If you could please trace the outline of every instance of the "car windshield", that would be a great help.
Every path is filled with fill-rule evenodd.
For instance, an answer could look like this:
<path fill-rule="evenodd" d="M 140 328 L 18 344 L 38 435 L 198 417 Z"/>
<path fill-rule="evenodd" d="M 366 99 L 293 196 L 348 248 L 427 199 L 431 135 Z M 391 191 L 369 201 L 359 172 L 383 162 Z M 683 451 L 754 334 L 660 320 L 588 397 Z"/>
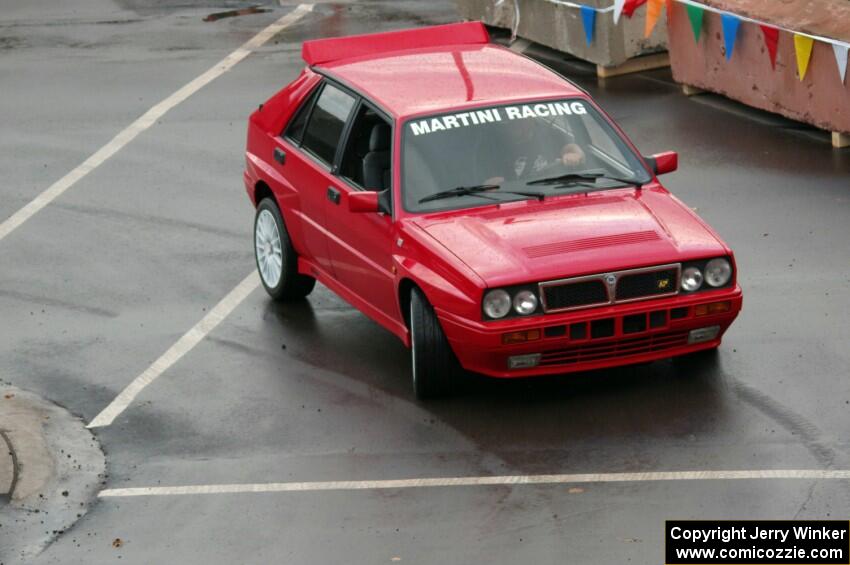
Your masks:
<path fill-rule="evenodd" d="M 405 124 L 402 155 L 403 199 L 405 209 L 414 212 L 425 212 L 491 204 L 495 202 L 531 198 L 533 194 L 548 196 L 576 191 L 601 190 L 648 182 L 650 177 L 638 158 L 612 126 L 585 99 L 570 99 L 484 107 L 462 112 L 414 118 Z"/>

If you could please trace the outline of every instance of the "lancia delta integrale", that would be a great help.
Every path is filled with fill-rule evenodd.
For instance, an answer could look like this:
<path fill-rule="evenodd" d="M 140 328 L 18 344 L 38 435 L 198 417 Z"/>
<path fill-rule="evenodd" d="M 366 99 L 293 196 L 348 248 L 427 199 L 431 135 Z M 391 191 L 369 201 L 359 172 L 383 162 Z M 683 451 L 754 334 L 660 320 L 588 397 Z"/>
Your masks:
<path fill-rule="evenodd" d="M 250 116 L 244 182 L 255 208 L 255 255 L 262 284 L 275 301 L 305 298 L 319 281 L 396 336 L 411 349 L 413 387 L 419 398 L 444 394 L 463 369 L 498 378 L 564 373 L 651 361 L 716 348 L 742 306 L 733 252 L 708 225 L 660 184 L 656 176 L 676 170 L 677 154 L 670 152 L 644 158 L 587 93 L 550 69 L 493 43 L 481 23 L 463 23 L 405 31 L 304 42 L 302 54 L 307 66 L 298 77 Z"/>

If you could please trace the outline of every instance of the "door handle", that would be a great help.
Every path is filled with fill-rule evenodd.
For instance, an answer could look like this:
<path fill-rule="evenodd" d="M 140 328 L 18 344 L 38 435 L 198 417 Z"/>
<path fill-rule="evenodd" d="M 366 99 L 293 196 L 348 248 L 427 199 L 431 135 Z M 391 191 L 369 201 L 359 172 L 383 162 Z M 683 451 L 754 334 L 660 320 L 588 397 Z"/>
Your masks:
<path fill-rule="evenodd" d="M 274 160 L 281 164 L 285 164 L 286 153 L 280 148 L 275 148 L 273 154 L 273 156 Z"/>
<path fill-rule="evenodd" d="M 339 205 L 341 200 L 341 192 L 337 189 L 333 187 L 328 187 L 327 192 L 327 197 L 333 204 Z"/>

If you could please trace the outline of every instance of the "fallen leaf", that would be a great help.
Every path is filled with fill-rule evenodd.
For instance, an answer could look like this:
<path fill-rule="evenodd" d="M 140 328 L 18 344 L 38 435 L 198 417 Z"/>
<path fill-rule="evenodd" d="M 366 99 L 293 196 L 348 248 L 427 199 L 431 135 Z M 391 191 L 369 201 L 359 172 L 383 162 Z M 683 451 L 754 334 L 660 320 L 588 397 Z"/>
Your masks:
<path fill-rule="evenodd" d="M 15 396 L 14 393 L 6 393 L 4 396 L 5 399 L 10 399 L 14 397 Z"/>
<path fill-rule="evenodd" d="M 269 10 L 261 8 L 258 5 L 246 8 L 221 12 L 213 13 L 203 18 L 203 22 L 212 22 L 224 18 L 269 12 Z"/>
<path fill-rule="evenodd" d="M 572 487 L 568 489 L 568 493 L 572 494 L 576 494 L 583 493 L 585 489 L 577 487 L 576 487 Z"/>
<path fill-rule="evenodd" d="M 113 548 L 119 548 L 123 546 L 123 540 L 120 538 L 115 538 L 112 543 Z"/>

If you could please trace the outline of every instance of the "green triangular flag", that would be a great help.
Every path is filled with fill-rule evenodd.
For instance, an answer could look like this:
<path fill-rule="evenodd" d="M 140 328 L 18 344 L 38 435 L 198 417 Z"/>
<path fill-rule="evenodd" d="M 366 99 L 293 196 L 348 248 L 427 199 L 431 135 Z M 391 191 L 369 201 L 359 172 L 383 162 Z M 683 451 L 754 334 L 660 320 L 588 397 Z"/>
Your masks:
<path fill-rule="evenodd" d="M 687 3 L 686 7 L 689 18 L 695 39 L 698 43 L 702 26 L 704 10 L 700 7 L 688 4 Z"/>

